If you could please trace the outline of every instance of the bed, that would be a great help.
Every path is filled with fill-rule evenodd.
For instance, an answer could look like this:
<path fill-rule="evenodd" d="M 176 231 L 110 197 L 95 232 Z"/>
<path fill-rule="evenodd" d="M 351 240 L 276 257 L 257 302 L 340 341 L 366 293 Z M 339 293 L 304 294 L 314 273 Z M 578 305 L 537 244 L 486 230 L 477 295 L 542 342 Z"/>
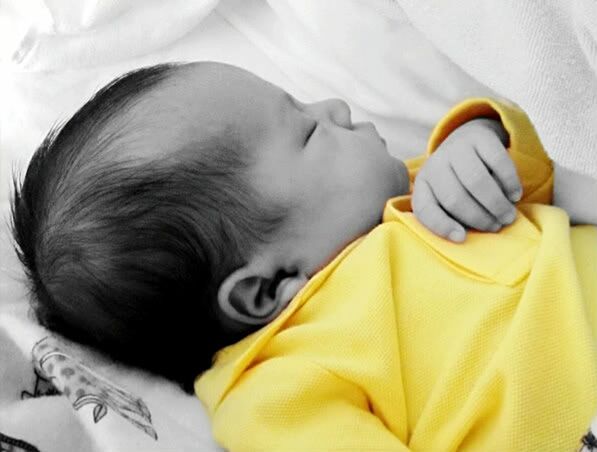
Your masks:
<path fill-rule="evenodd" d="M 280 86 L 305 102 L 337 96 L 351 104 L 354 120 L 374 120 L 393 154 L 405 158 L 422 153 L 431 126 L 455 103 L 466 96 L 499 95 L 517 102 L 528 112 L 552 158 L 565 167 L 597 178 L 597 82 L 594 75 L 597 68 L 597 6 L 591 1 L 514 2 L 462 1 L 447 7 L 442 1 L 338 0 L 210 0 L 182 1 L 90 0 L 70 1 L 40 0 L 25 2 L 10 0 L 0 4 L 0 253 L 0 449 L 31 451 L 219 451 L 200 401 L 161 378 L 115 363 L 100 354 L 60 338 L 37 325 L 29 312 L 23 274 L 13 251 L 8 229 L 11 173 L 21 172 L 51 126 L 69 117 L 94 92 L 117 75 L 134 68 L 166 61 L 214 60 L 239 65 Z"/>

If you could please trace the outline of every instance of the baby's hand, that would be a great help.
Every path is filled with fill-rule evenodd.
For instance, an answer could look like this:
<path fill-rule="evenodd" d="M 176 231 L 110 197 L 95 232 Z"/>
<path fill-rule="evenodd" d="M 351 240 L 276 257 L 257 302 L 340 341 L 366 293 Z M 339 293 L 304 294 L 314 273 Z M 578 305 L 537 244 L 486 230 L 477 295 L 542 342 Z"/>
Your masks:
<path fill-rule="evenodd" d="M 425 163 L 416 177 L 412 198 L 413 212 L 420 222 L 433 232 L 438 235 L 456 242 L 464 241 L 466 235 L 465 226 L 479 230 L 495 232 L 514 221 L 516 213 L 513 203 L 521 200 L 522 190 L 515 166 L 505 147 L 509 136 L 497 120 L 481 118 L 466 122 L 449 135 Z"/>

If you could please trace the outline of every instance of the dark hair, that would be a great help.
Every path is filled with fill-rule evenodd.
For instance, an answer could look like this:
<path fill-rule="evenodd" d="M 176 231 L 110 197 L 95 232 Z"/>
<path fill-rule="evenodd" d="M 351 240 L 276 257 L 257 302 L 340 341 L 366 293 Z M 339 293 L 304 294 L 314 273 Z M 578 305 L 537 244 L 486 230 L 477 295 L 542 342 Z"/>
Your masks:
<path fill-rule="evenodd" d="M 245 263 L 248 254 L 256 244 L 266 242 L 283 220 L 285 211 L 274 206 L 265 206 L 242 179 L 243 171 L 250 163 L 241 144 L 215 136 L 199 146 L 192 158 L 182 156 L 182 152 L 171 152 L 164 158 L 119 160 L 109 156 L 112 150 L 128 146 L 117 126 L 120 113 L 168 78 L 178 67 L 172 63 L 131 71 L 98 91 L 63 127 L 54 127 L 32 157 L 22 184 L 13 175 L 12 228 L 16 251 L 25 268 L 34 312 L 41 324 L 71 339 L 93 346 L 126 363 L 144 368 L 174 380 L 190 391 L 195 377 L 210 366 L 216 350 L 241 338 L 237 334 L 224 331 L 217 320 L 215 302 L 218 286 L 228 274 Z"/>

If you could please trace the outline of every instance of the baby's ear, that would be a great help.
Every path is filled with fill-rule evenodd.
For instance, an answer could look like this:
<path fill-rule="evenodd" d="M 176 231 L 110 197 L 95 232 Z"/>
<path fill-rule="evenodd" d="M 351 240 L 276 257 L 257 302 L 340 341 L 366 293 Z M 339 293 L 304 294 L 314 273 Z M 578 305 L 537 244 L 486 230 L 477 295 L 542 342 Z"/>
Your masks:
<path fill-rule="evenodd" d="M 218 307 L 227 320 L 231 320 L 241 326 L 260 326 L 269 323 L 282 311 L 308 280 L 306 276 L 298 273 L 288 273 L 281 269 L 270 275 L 260 275 L 248 265 L 233 271 L 222 283 L 218 292 Z"/>

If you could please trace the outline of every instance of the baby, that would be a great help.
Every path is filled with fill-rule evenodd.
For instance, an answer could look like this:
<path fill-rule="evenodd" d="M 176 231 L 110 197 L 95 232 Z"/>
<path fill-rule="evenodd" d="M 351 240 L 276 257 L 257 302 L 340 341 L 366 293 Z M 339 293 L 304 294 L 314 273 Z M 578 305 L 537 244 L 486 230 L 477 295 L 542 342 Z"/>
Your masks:
<path fill-rule="evenodd" d="M 459 270 L 449 278 L 474 280 L 475 287 L 443 294 L 444 287 L 426 298 L 437 305 L 451 304 L 452 296 L 499 284 L 499 295 L 491 294 L 486 300 L 517 300 L 541 241 L 542 220 L 560 209 L 522 211 L 516 223 L 515 201 L 550 203 L 553 178 L 551 166 L 525 117 L 515 106 L 482 100 L 465 103 L 435 128 L 426 157 L 405 164 L 388 153 L 384 141 L 371 123 L 352 123 L 348 106 L 338 99 L 305 105 L 275 86 L 239 68 L 214 62 L 182 65 L 160 65 L 126 74 L 101 90 L 64 125 L 48 135 L 32 159 L 22 185 L 15 183 L 13 228 L 19 256 L 27 270 L 35 311 L 42 324 L 75 340 L 97 347 L 118 359 L 169 377 L 190 390 L 196 377 L 212 366 L 214 352 L 235 343 L 218 355 L 216 365 L 196 381 L 195 389 L 213 415 L 216 438 L 231 450 L 305 450 L 343 448 L 362 450 L 448 449 L 462 447 L 542 444 L 564 435 L 566 442 L 579 431 L 552 432 L 533 443 L 523 443 L 499 411 L 508 404 L 482 391 L 489 410 L 461 419 L 427 401 L 441 396 L 426 379 L 449 377 L 424 365 L 416 383 L 401 366 L 412 366 L 393 344 L 408 328 L 375 333 L 389 339 L 387 349 L 396 355 L 382 367 L 376 359 L 370 368 L 395 379 L 392 391 L 371 371 L 367 383 L 323 363 L 325 359 L 296 360 L 311 351 L 303 342 L 328 340 L 317 332 L 319 314 L 312 309 L 362 312 L 350 301 L 360 292 L 372 306 L 398 296 L 394 284 L 387 297 L 378 297 L 379 285 L 367 286 L 389 274 L 373 266 L 380 259 L 391 268 L 413 266 L 432 258 Z M 587 426 L 597 401 L 597 378 L 593 362 L 574 370 L 583 376 L 558 375 L 559 381 L 582 382 L 569 397 L 572 427 Z M 564 328 L 561 339 L 583 344 L 578 356 L 594 358 L 589 322 L 572 317 L 577 337 Z M 338 314 L 338 333 L 349 346 L 352 361 L 368 361 L 351 350 L 364 344 L 348 335 L 343 314 Z M 490 329 L 515 316 L 511 310 L 485 315 Z M 316 393 L 327 385 L 310 366 L 329 371 L 336 394 Z M 420 280 L 425 268 L 412 277 L 421 292 L 429 291 L 434 282 Z M 425 402 L 408 398 L 413 385 L 425 386 Z M 370 358 L 387 350 L 371 338 Z M 370 310 L 396 322 L 395 302 L 389 311 Z M 579 244 L 593 243 L 595 231 L 584 232 Z M 506 387 L 491 380 L 493 391 L 510 395 Z M 394 260 L 401 252 L 414 257 L 411 264 Z M 412 313 L 411 326 L 422 326 L 426 319 Z M 304 390 L 319 402 L 310 406 Z M 433 408 L 434 418 L 425 420 L 425 411 Z M 369 265 L 350 264 L 357 256 Z M 289 363 L 300 365 L 278 368 L 273 363 Z M 398 246 L 418 239 L 416 247 Z M 500 444 L 495 432 L 507 433 Z M 486 263 L 491 253 L 502 256 Z M 491 234 L 512 223 L 506 232 Z M 278 394 L 285 402 L 265 394 Z"/>

